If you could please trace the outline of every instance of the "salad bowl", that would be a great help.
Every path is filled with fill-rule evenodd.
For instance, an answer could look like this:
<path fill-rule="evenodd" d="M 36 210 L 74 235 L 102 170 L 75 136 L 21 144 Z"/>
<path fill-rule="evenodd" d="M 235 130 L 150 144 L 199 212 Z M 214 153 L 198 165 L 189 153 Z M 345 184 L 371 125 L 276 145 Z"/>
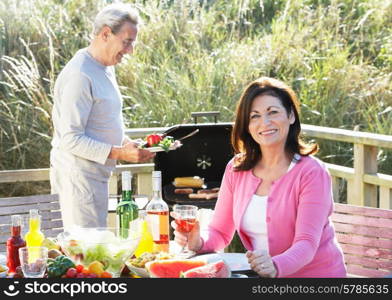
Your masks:
<path fill-rule="evenodd" d="M 112 228 L 108 227 L 102 228 L 82 228 L 76 227 L 70 230 L 60 233 L 57 238 L 63 252 L 73 260 L 76 264 L 80 264 L 87 266 L 94 261 L 98 261 L 102 263 L 105 270 L 113 274 L 113 277 L 119 277 L 127 259 L 132 256 L 138 245 L 141 237 L 141 233 L 138 226 L 127 230 L 126 235 L 123 229 L 120 233 L 119 228 Z"/>

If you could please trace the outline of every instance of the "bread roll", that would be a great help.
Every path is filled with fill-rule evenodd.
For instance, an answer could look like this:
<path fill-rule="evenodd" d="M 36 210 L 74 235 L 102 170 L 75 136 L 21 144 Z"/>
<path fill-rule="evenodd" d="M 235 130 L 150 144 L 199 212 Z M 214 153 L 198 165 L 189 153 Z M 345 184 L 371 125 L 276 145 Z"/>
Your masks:
<path fill-rule="evenodd" d="M 197 188 L 201 188 L 204 184 L 204 179 L 201 178 L 197 176 L 193 177 L 176 177 L 174 180 L 174 186 L 177 187 L 184 187 Z"/>

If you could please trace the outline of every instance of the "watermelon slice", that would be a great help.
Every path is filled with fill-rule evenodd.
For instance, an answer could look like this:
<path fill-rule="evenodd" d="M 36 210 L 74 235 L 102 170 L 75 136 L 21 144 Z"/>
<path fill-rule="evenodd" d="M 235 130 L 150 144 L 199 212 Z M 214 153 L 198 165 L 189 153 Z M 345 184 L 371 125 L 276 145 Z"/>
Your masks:
<path fill-rule="evenodd" d="M 206 262 L 203 260 L 186 260 L 170 259 L 168 260 L 160 260 L 148 262 L 145 266 L 149 273 L 151 277 L 160 278 L 179 278 L 181 273 L 185 272 L 191 269 L 206 265 Z"/>
<path fill-rule="evenodd" d="M 223 260 L 222 260 L 202 266 L 194 268 L 182 273 L 180 277 L 187 278 L 227 278 L 231 277 L 231 272 L 229 268 L 225 263 Z"/>

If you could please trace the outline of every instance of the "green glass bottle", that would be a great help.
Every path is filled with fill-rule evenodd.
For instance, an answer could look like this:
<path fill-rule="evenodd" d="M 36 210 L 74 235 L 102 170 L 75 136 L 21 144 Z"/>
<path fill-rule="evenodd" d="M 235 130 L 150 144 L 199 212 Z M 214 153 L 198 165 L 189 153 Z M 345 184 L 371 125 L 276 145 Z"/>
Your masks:
<path fill-rule="evenodd" d="M 123 171 L 121 177 L 122 175 L 122 198 L 121 202 L 119 202 L 117 206 L 116 211 L 118 218 L 118 224 L 120 236 L 123 238 L 127 238 L 128 236 L 129 225 L 131 221 L 138 219 L 138 207 L 132 196 L 132 189 L 131 187 L 132 175 L 130 171 Z"/>

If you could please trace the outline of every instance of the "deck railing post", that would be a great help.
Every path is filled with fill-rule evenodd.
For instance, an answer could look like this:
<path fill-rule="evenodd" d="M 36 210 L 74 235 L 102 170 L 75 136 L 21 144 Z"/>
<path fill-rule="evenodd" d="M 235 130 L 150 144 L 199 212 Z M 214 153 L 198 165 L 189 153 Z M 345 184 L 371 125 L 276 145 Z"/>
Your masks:
<path fill-rule="evenodd" d="M 339 198 L 340 192 L 340 181 L 339 177 L 333 176 L 331 176 L 332 181 L 332 185 L 333 193 L 334 202 L 338 202 L 339 204 L 340 196 Z"/>
<path fill-rule="evenodd" d="M 355 187 L 354 180 L 352 179 L 347 179 L 347 199 L 346 199 L 348 204 L 354 204 L 356 203 L 355 199 L 356 199 Z"/>
<path fill-rule="evenodd" d="M 140 195 L 148 195 L 150 199 L 152 195 L 152 180 L 151 173 L 139 173 L 137 177 L 137 193 Z"/>
<path fill-rule="evenodd" d="M 109 180 L 109 195 L 117 195 L 118 193 L 118 176 L 117 174 L 113 172 L 112 175 Z"/>
<path fill-rule="evenodd" d="M 381 186 L 380 189 L 380 202 L 379 207 L 385 209 L 392 209 L 392 191 L 389 187 L 385 187 Z"/>
<path fill-rule="evenodd" d="M 365 183 L 363 178 L 365 174 L 377 174 L 377 147 L 354 143 L 354 168 L 355 172 L 354 177 L 354 182 L 355 188 L 353 192 L 355 196 L 353 198 L 354 202 L 349 204 L 364 206 L 377 207 L 377 186 Z"/>

